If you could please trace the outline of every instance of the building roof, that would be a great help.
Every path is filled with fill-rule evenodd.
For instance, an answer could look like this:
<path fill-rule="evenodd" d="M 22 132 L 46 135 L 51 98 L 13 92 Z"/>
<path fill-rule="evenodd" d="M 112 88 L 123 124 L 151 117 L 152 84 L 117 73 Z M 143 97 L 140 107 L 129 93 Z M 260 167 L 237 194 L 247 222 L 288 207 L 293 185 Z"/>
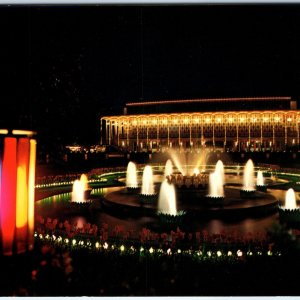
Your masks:
<path fill-rule="evenodd" d="M 127 108 L 128 107 L 133 106 L 138 106 L 159 105 L 179 104 L 192 103 L 202 103 L 223 102 L 232 102 L 259 101 L 290 101 L 293 99 L 289 96 L 277 96 L 275 97 L 247 97 L 225 98 L 209 98 L 191 99 L 169 100 L 146 101 L 142 102 L 132 102 L 126 103 Z"/>
<path fill-rule="evenodd" d="M 169 113 L 195 112 L 218 111 L 240 111 L 263 110 L 280 110 L 291 109 L 292 98 L 289 96 L 275 96 L 271 97 L 247 97 L 225 98 L 211 98 L 189 99 L 167 100 L 148 101 L 138 102 L 131 102 L 127 103 L 124 112 L 126 114 L 146 114 Z"/>

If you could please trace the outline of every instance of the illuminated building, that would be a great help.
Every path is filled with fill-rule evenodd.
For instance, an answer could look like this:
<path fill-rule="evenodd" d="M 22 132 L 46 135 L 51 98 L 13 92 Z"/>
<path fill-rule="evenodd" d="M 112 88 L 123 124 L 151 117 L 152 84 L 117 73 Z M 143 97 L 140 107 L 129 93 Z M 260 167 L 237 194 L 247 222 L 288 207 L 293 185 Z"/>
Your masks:
<path fill-rule="evenodd" d="M 300 115 L 295 101 L 290 97 L 256 97 L 254 98 L 222 98 L 141 102 L 127 103 L 123 115 L 113 116 L 105 116 L 101 118 L 102 143 L 113 145 L 133 151 L 161 151 L 171 148 L 198 149 L 202 147 L 220 148 L 227 151 L 240 151 L 244 150 L 259 151 L 264 151 L 268 150 L 281 151 L 289 147 L 299 147 L 299 135 Z"/>

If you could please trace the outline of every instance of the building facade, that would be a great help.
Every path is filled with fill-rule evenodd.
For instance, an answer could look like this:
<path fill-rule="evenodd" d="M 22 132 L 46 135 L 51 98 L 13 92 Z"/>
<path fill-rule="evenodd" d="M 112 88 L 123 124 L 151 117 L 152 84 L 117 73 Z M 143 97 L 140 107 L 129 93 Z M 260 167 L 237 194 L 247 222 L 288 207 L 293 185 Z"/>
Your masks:
<path fill-rule="evenodd" d="M 113 145 L 132 151 L 163 151 L 169 148 L 198 149 L 205 147 L 217 148 L 226 151 L 283 151 L 290 147 L 298 148 L 300 143 L 299 136 L 300 113 L 297 109 L 296 102 L 289 97 L 263 97 L 259 98 L 237 98 L 180 100 L 132 103 L 128 103 L 124 110 L 125 115 L 101 117 L 102 143 Z M 235 110 L 236 104 L 241 105 L 247 103 L 247 110 Z M 191 109 L 191 104 L 195 107 L 193 111 L 185 112 L 181 110 Z M 158 110 L 162 108 L 163 112 L 153 113 L 153 109 Z M 270 102 L 270 108 L 265 110 L 267 102 Z M 128 113 L 132 106 L 135 113 Z M 139 113 L 141 109 L 143 113 Z M 145 113 L 148 109 L 149 113 Z"/>

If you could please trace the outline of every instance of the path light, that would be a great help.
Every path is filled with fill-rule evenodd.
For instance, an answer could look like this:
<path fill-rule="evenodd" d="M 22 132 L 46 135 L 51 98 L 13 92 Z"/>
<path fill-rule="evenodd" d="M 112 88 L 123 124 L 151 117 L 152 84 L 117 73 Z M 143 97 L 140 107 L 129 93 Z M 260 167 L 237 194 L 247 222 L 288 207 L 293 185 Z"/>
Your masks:
<path fill-rule="evenodd" d="M 0 230 L 2 234 L 0 243 L 2 254 L 7 255 L 18 254 L 33 249 L 34 229 L 34 191 L 35 175 L 36 153 L 36 140 L 32 137 L 36 134 L 33 131 L 0 129 L 0 209 Z"/>

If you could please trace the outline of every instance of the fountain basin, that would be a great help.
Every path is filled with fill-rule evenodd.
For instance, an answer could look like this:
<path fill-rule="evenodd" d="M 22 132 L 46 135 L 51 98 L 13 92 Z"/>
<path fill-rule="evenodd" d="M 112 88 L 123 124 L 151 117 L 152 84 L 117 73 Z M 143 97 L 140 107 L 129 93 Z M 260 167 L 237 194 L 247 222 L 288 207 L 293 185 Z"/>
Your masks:
<path fill-rule="evenodd" d="M 139 202 L 142 204 L 153 204 L 157 202 L 158 196 L 157 194 L 139 194 Z"/>
<path fill-rule="evenodd" d="M 291 209 L 287 209 L 279 206 L 279 218 L 281 222 L 290 223 L 300 223 L 300 210 L 299 208 Z"/>
<path fill-rule="evenodd" d="M 205 197 L 206 203 L 210 206 L 223 206 L 225 197 L 221 196 L 214 196 L 208 195 Z"/>
<path fill-rule="evenodd" d="M 138 193 L 140 189 L 140 187 L 136 186 L 138 187 L 130 187 L 128 186 L 126 187 L 127 193 L 132 194 L 138 194 Z"/>
<path fill-rule="evenodd" d="M 159 221 L 161 225 L 166 225 L 177 226 L 183 223 L 184 218 L 186 214 L 186 212 L 182 210 L 176 213 L 176 215 L 159 212 L 157 214 L 159 218 Z"/>
<path fill-rule="evenodd" d="M 184 210 L 189 218 L 204 219 L 211 218 L 221 218 L 242 217 L 259 216 L 278 212 L 278 202 L 276 198 L 270 194 L 257 191 L 255 199 L 242 199 L 240 196 L 240 190 L 235 188 L 226 188 L 225 193 L 226 194 L 223 206 L 213 206 L 207 205 L 205 198 L 205 193 L 196 197 L 192 194 L 179 197 L 178 198 L 177 206 L 179 211 Z M 138 198 L 138 195 L 130 195 L 124 192 L 125 188 L 119 187 L 106 194 L 103 200 L 103 210 L 108 210 L 113 213 L 119 214 L 136 216 L 157 216 L 157 202 L 141 205 Z"/>
<path fill-rule="evenodd" d="M 256 189 L 259 191 L 263 192 L 267 192 L 267 185 L 256 185 Z"/>
<path fill-rule="evenodd" d="M 246 190 L 242 189 L 241 188 L 240 193 L 241 198 L 251 199 L 256 198 L 256 190 Z"/>

